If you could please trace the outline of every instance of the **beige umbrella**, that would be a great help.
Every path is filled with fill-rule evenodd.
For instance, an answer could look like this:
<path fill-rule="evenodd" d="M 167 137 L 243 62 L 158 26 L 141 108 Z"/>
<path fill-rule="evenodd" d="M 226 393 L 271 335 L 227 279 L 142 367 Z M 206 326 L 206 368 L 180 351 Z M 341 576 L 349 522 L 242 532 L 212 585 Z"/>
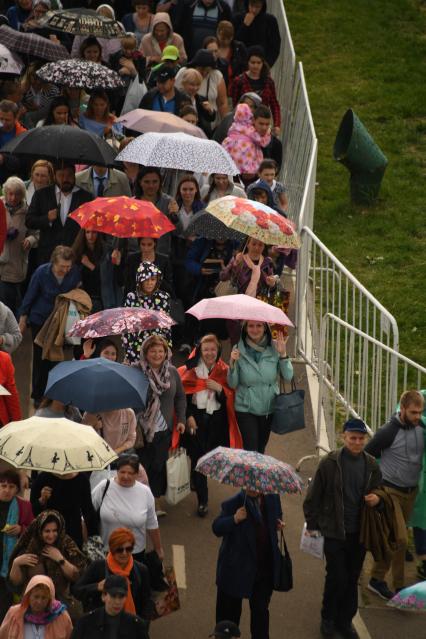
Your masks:
<path fill-rule="evenodd" d="M 90 427 L 76 423 L 64 418 L 47 418 L 35 416 L 22 421 L 12 422 L 0 429 L 0 458 L 21 469 L 51 472 L 61 475 L 74 472 L 101 470 L 111 463 L 117 456 L 111 447 Z"/>

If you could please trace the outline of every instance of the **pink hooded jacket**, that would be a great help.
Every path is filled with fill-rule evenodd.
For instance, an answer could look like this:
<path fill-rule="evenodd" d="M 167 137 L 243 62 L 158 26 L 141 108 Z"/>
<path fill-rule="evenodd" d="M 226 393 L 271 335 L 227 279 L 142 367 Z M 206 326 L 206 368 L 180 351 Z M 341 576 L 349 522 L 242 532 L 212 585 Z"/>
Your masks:
<path fill-rule="evenodd" d="M 24 616 L 29 604 L 29 595 L 31 590 L 37 586 L 42 584 L 47 586 L 51 594 L 51 601 L 55 600 L 55 590 L 53 582 L 49 577 L 42 575 L 35 575 L 28 583 L 21 603 L 10 608 L 6 615 L 0 628 L 0 639 L 24 639 Z M 45 635 L 45 639 L 69 639 L 72 632 L 72 624 L 68 613 L 65 611 L 55 619 L 46 625 Z"/>
<path fill-rule="evenodd" d="M 260 136 L 255 129 L 253 125 L 253 115 L 248 105 L 244 104 L 239 104 L 236 109 L 234 120 L 228 131 L 228 135 L 224 140 L 222 145 L 231 156 L 239 170 L 240 174 L 256 174 L 263 159 L 263 154 L 261 148 L 269 144 L 271 137 L 269 133 L 264 136 Z"/>

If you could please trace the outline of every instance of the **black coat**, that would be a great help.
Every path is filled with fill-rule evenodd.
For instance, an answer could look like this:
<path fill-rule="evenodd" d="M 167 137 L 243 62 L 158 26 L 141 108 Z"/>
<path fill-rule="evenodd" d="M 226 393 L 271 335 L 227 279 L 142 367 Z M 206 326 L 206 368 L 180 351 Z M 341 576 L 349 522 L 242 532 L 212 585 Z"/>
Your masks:
<path fill-rule="evenodd" d="M 154 100 L 157 96 L 159 92 L 157 88 L 154 88 L 146 93 L 143 97 L 138 107 L 144 109 L 152 110 L 153 106 Z M 175 101 L 174 114 L 178 116 L 182 107 L 189 102 L 188 99 L 184 93 L 175 88 Z"/>
<path fill-rule="evenodd" d="M 100 559 L 92 562 L 84 573 L 72 587 L 73 595 L 83 603 L 85 610 L 89 610 L 102 605 L 101 594 L 97 588 L 97 584 L 106 578 L 110 573 L 107 567 L 105 560 Z M 153 611 L 153 603 L 151 599 L 151 592 L 148 568 L 143 564 L 134 560 L 134 566 L 130 574 L 130 580 L 132 595 L 135 604 L 136 612 L 142 619 L 150 619 Z"/>
<path fill-rule="evenodd" d="M 324 536 L 336 539 L 345 539 L 343 493 L 341 459 L 342 449 L 331 452 L 321 459 L 313 481 L 310 485 L 304 501 L 303 507 L 308 530 L 320 530 Z M 373 456 L 363 451 L 366 461 L 365 468 L 364 495 L 379 487 L 382 483 L 382 477 L 380 469 Z"/>
<path fill-rule="evenodd" d="M 259 45 L 263 47 L 268 64 L 271 66 L 275 63 L 279 55 L 281 43 L 281 38 L 278 23 L 275 16 L 266 12 L 266 0 L 265 0 L 263 9 L 256 17 L 250 26 L 244 25 L 244 19 L 246 12 L 236 15 L 233 20 L 235 31 L 235 38 L 245 44 L 247 48 L 255 45 Z"/>
<path fill-rule="evenodd" d="M 90 612 L 77 620 L 70 639 L 104 639 L 106 635 L 105 618 L 105 609 L 102 607 Z M 140 617 L 124 612 L 120 612 L 120 621 L 116 637 L 124 639 L 149 639 L 147 625 Z"/>
<path fill-rule="evenodd" d="M 31 229 L 40 230 L 40 237 L 37 252 L 37 263 L 38 265 L 48 262 L 54 248 L 59 245 L 71 246 L 73 243 L 80 229 L 78 223 L 68 217 L 64 225 L 62 224 L 59 213 L 57 217 L 51 224 L 48 219 L 48 212 L 53 209 L 58 209 L 55 188 L 55 184 L 35 191 L 26 216 L 26 226 Z M 69 214 L 83 204 L 92 200 L 94 196 L 82 189 L 73 193 L 70 207 Z"/>
<path fill-rule="evenodd" d="M 254 593 L 257 570 L 257 558 L 255 521 L 256 517 L 252 500 L 245 497 L 245 493 L 242 491 L 233 497 L 222 503 L 220 515 L 213 521 L 212 528 L 215 535 L 223 538 L 218 557 L 216 583 L 219 589 L 232 597 L 239 598 L 249 598 Z M 279 495 L 265 495 L 265 504 L 267 523 L 272 553 L 272 585 L 277 584 L 280 576 L 280 551 L 278 546 L 277 527 L 277 520 L 282 518 L 282 513 Z M 245 505 L 249 515 L 243 522 L 236 524 L 234 520 L 234 515 L 238 509 Z"/>

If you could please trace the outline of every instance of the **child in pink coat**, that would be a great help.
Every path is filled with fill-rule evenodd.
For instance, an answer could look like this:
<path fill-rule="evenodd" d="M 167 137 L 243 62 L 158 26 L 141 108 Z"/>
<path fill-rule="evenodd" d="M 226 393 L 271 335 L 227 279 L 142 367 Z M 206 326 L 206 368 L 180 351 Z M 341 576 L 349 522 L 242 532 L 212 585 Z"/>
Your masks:
<path fill-rule="evenodd" d="M 234 120 L 222 145 L 230 154 L 241 174 L 255 175 L 263 158 L 262 148 L 269 144 L 271 137 L 269 131 L 264 135 L 259 134 L 254 127 L 254 120 L 252 112 L 250 108 L 247 104 L 239 104 L 236 109 Z"/>

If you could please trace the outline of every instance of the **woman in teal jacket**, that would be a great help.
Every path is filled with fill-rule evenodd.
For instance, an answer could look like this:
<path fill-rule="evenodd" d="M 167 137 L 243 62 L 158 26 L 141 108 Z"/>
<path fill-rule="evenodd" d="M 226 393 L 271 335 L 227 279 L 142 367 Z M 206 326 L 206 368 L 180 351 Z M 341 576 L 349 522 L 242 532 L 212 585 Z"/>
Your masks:
<path fill-rule="evenodd" d="M 268 324 L 255 321 L 248 321 L 243 324 L 241 338 L 237 346 L 231 352 L 228 380 L 230 387 L 236 389 L 235 400 L 235 409 L 239 427 L 243 439 L 244 449 L 253 450 L 264 453 L 269 438 L 273 412 L 275 396 L 279 393 L 279 374 L 286 380 L 290 380 L 293 376 L 293 367 L 286 353 L 286 339 L 281 332 L 274 346 L 272 342 L 270 329 Z"/>

